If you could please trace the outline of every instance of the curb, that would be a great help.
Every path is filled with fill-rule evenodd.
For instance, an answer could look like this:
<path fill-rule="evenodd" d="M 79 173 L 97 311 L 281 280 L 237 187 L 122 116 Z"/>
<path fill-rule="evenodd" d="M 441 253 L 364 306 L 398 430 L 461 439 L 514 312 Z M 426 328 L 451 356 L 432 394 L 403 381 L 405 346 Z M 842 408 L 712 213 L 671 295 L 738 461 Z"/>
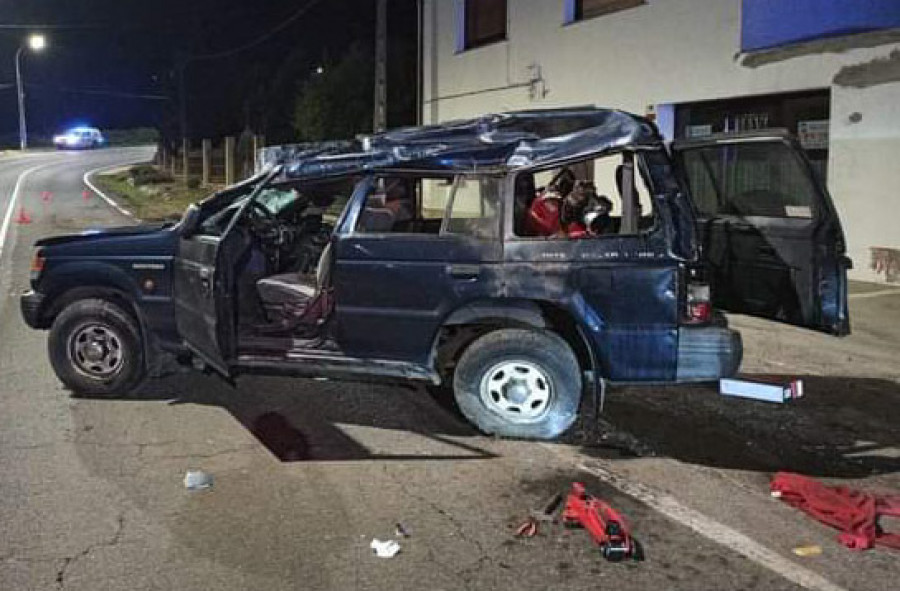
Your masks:
<path fill-rule="evenodd" d="M 123 207 L 117 202 L 97 187 L 90 179 L 95 175 L 107 171 L 129 165 L 129 162 L 125 164 L 119 163 L 118 164 L 99 168 L 91 170 L 85 173 L 83 177 L 83 183 L 110 206 L 123 215 L 139 223 L 142 221 L 136 217 L 134 213 Z M 136 164 L 141 162 L 137 161 L 131 164 Z"/>

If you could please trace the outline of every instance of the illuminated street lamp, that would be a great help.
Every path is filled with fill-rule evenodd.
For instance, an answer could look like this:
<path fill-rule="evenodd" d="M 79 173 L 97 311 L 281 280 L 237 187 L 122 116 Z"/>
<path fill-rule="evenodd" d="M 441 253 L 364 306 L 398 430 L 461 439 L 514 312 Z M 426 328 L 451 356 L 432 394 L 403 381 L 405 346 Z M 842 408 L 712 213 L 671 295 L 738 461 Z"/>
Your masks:
<path fill-rule="evenodd" d="M 44 35 L 40 34 L 32 34 L 27 40 L 26 44 L 21 45 L 16 52 L 15 57 L 15 68 L 17 88 L 19 119 L 20 149 L 24 151 L 27 147 L 27 134 L 25 110 L 24 92 L 21 73 L 21 55 L 26 46 L 32 51 L 39 52 L 45 49 L 47 43 Z"/>

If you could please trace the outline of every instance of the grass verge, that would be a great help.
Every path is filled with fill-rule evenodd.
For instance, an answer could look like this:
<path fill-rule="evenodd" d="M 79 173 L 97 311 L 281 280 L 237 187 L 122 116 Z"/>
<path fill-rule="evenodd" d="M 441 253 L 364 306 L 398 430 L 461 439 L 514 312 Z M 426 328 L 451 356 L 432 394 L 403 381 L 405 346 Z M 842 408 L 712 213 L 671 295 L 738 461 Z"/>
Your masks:
<path fill-rule="evenodd" d="M 95 175 L 92 180 L 103 192 L 134 213 L 137 218 L 149 222 L 175 220 L 180 218 L 188 205 L 200 201 L 214 192 L 215 188 L 193 188 L 186 186 L 183 181 L 169 178 L 146 184 L 136 184 L 133 172 L 136 168 Z"/>

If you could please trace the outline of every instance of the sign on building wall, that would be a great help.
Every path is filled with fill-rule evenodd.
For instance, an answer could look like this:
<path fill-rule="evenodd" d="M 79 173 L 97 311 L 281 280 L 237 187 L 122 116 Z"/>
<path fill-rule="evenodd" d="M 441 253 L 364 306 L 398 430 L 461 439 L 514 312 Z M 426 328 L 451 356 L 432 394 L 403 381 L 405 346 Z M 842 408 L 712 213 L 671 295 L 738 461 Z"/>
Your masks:
<path fill-rule="evenodd" d="M 900 0 L 742 0 L 742 50 L 746 52 L 755 51 L 824 38 L 900 27 Z"/>
<path fill-rule="evenodd" d="M 691 138 L 705 137 L 713 134 L 713 126 L 710 124 L 702 124 L 700 125 L 686 125 L 685 132 L 686 137 Z"/>
<path fill-rule="evenodd" d="M 829 120 L 812 120 L 810 121 L 799 121 L 797 131 L 799 140 L 803 148 L 807 150 L 827 150 L 829 143 Z"/>

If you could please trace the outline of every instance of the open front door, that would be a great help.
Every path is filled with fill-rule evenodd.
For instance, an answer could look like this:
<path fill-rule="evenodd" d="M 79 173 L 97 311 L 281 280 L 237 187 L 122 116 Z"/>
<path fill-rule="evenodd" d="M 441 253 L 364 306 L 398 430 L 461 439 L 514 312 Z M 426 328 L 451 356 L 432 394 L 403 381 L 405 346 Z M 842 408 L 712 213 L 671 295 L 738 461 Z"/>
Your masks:
<path fill-rule="evenodd" d="M 785 132 L 758 132 L 750 134 L 713 136 L 709 138 L 676 142 L 673 147 L 674 157 L 697 209 L 699 233 L 712 287 L 714 304 L 720 309 L 767 318 L 840 336 L 849 333 L 846 271 L 852 264 L 845 254 L 845 243 L 839 219 L 823 184 L 811 167 L 798 143 Z"/>
<path fill-rule="evenodd" d="M 180 240 L 178 254 L 174 263 L 174 294 L 177 328 L 189 349 L 206 363 L 226 377 L 230 375 L 226 349 L 233 333 L 232 326 L 231 302 L 225 280 L 227 275 L 217 262 L 220 257 L 220 237 L 198 234 Z"/>

